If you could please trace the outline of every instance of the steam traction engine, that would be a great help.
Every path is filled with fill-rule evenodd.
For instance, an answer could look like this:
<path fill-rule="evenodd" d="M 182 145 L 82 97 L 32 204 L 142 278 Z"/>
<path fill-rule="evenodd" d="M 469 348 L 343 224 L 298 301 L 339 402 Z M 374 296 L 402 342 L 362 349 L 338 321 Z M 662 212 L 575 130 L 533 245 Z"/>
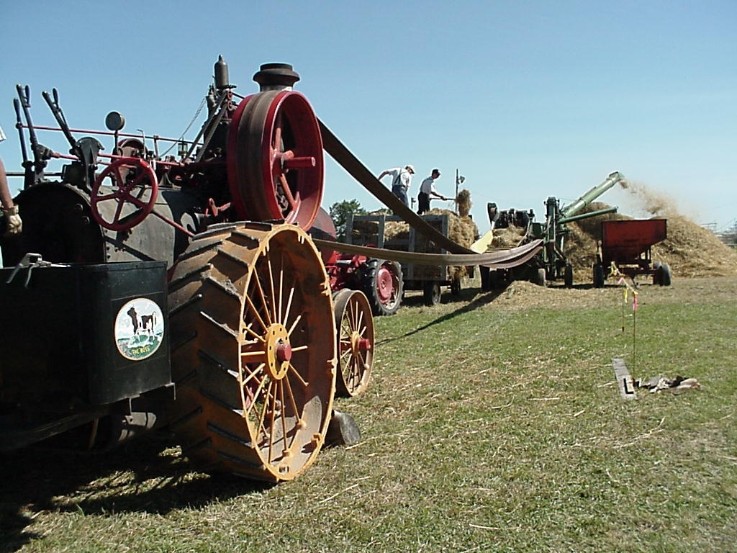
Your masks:
<path fill-rule="evenodd" d="M 15 102 L 24 168 L 24 187 L 16 199 L 24 223 L 22 235 L 0 238 L 4 266 L 0 282 L 0 450 L 10 450 L 51 438 L 90 449 L 111 446 L 143 430 L 168 424 L 188 457 L 205 470 L 227 472 L 272 482 L 296 478 L 312 463 L 323 444 L 331 418 L 335 389 L 352 396 L 366 387 L 372 359 L 373 331 L 370 308 L 362 292 L 343 290 L 334 298 L 321 256 L 308 233 L 320 209 L 323 187 L 322 141 L 317 118 L 305 97 L 291 88 L 300 77 L 286 64 L 266 64 L 254 77 L 261 91 L 245 97 L 236 95 L 222 57 L 215 65 L 215 80 L 206 97 L 209 116 L 194 141 L 171 140 L 179 156 L 159 155 L 159 147 L 170 139 L 123 133 L 124 118 L 114 111 L 106 117 L 107 133 L 70 129 L 59 104 L 58 93 L 42 93 L 59 127 L 33 126 L 29 90 L 19 86 Z M 54 153 L 39 142 L 40 131 L 61 131 L 70 145 L 70 155 Z M 60 173 L 47 173 L 47 164 L 56 157 L 67 161 Z M 115 143 L 109 155 L 102 145 L 105 136 Z"/>

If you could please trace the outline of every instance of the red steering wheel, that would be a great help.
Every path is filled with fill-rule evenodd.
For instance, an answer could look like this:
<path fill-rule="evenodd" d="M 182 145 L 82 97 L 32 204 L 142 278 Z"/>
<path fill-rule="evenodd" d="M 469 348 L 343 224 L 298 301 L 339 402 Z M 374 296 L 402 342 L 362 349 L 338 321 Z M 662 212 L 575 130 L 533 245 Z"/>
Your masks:
<path fill-rule="evenodd" d="M 135 157 L 125 157 L 117 159 L 103 170 L 96 178 L 91 195 L 91 209 L 93 217 L 98 224 L 107 229 L 120 232 L 128 230 L 142 222 L 153 209 L 158 195 L 158 182 L 154 170 L 145 160 Z M 109 178 L 112 186 L 103 186 L 104 181 Z"/>

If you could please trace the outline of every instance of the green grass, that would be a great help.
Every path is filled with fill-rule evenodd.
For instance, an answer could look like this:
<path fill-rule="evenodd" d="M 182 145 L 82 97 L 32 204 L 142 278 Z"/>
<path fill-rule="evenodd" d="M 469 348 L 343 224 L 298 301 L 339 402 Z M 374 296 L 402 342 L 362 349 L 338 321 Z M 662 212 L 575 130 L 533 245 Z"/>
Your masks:
<path fill-rule="evenodd" d="M 271 487 L 193 472 L 168 436 L 151 436 L 107 455 L 91 458 L 28 450 L 2 458 L 0 551 L 288 551 L 292 552 L 407 551 L 639 551 L 644 552 L 737 551 L 737 338 L 737 279 L 676 280 L 671 288 L 642 286 L 636 320 L 628 307 L 623 318 L 620 289 L 535 290 L 521 282 L 497 297 L 467 288 L 458 300 L 427 309 L 412 295 L 396 316 L 376 319 L 377 343 L 372 385 L 364 395 L 335 403 L 357 420 L 364 438 L 356 447 L 324 449 L 317 462 L 299 480 Z M 634 377 L 676 376 L 697 377 L 703 388 L 679 394 L 638 392 L 638 400 L 621 400 L 610 361 L 623 356 Z"/>

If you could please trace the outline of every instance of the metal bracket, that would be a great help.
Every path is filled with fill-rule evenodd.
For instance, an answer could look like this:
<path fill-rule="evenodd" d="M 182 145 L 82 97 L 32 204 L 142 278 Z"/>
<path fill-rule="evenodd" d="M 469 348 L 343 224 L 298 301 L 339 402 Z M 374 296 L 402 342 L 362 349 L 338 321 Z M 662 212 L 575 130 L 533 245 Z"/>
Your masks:
<path fill-rule="evenodd" d="M 30 282 L 32 270 L 37 267 L 63 267 L 69 265 L 55 264 L 43 260 L 41 254 L 35 253 L 26 253 L 17 265 L 16 265 L 11 274 L 6 281 L 6 284 L 11 284 L 20 270 L 26 268 L 27 270 L 26 277 L 24 283 L 24 287 L 27 288 Z"/>

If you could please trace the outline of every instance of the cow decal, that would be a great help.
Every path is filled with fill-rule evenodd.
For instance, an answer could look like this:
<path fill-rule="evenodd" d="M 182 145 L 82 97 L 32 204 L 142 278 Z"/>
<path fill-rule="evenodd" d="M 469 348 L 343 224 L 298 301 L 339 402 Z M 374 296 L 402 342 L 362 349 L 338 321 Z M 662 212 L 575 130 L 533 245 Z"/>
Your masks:
<path fill-rule="evenodd" d="M 137 298 L 124 304 L 118 312 L 115 322 L 114 334 L 117 347 L 121 355 L 127 359 L 138 361 L 145 359 L 154 354 L 162 342 L 164 331 L 164 318 L 161 308 L 154 302 L 146 298 Z"/>

